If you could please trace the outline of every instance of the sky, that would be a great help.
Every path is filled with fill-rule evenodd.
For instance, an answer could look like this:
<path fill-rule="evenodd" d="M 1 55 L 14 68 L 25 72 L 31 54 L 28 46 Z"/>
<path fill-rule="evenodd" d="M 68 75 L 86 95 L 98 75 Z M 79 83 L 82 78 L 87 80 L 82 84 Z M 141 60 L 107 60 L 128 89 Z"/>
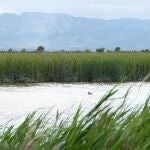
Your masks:
<path fill-rule="evenodd" d="M 57 13 L 63 13 L 81 17 L 98 18 L 108 19 L 125 18 L 135 18 L 146 19 L 150 19 L 150 0 L 0 0 L 0 13 L 10 12 L 11 13 L 17 13 L 19 14 L 23 12 L 36 12 Z"/>

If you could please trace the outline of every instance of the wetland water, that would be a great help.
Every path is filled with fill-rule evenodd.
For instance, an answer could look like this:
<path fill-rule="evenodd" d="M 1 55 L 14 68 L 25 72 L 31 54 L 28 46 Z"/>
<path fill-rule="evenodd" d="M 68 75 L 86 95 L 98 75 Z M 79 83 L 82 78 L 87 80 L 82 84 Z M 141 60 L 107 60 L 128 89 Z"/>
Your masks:
<path fill-rule="evenodd" d="M 2 124 L 12 119 L 17 119 L 26 115 L 38 109 L 40 109 L 40 111 L 47 111 L 52 109 L 55 113 L 57 109 L 61 112 L 66 111 L 68 115 L 70 111 L 71 112 L 75 111 L 77 107 L 81 104 L 82 104 L 83 108 L 83 110 L 89 110 L 93 105 L 97 103 L 100 98 L 108 91 L 112 88 L 113 88 L 115 84 L 59 84 L 55 83 L 51 84 L 45 84 L 41 83 L 43 84 L 39 84 L 27 86 L 0 86 L 0 124 Z M 127 104 L 134 107 L 143 104 L 148 96 L 150 95 L 150 82 L 146 83 L 143 83 L 141 87 L 141 83 L 129 83 L 121 84 L 116 88 L 120 90 L 115 95 L 114 97 L 121 97 L 126 93 L 128 89 L 132 86 L 132 87 L 127 98 Z M 113 105 L 117 105 L 123 100 L 119 99 L 115 100 L 115 99 L 111 101 Z"/>

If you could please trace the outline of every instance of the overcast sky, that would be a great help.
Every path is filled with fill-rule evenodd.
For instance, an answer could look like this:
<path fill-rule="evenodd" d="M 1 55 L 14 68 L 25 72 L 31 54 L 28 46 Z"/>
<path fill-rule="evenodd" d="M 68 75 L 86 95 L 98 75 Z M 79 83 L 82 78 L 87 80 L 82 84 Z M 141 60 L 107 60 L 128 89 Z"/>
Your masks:
<path fill-rule="evenodd" d="M 21 13 L 22 12 L 37 12 L 58 13 L 64 13 L 69 14 L 75 16 L 90 17 L 99 18 L 110 19 L 119 18 L 123 18 L 134 17 L 144 19 L 150 19 L 150 0 L 0 0 L 0 13 L 9 12 Z"/>

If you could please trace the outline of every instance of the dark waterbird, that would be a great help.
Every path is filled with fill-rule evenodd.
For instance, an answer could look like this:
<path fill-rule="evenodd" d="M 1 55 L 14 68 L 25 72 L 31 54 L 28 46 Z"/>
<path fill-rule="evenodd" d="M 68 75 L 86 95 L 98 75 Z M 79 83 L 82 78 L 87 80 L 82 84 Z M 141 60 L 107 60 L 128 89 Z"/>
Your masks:
<path fill-rule="evenodd" d="M 93 95 L 93 93 L 89 91 L 88 90 L 88 95 Z"/>

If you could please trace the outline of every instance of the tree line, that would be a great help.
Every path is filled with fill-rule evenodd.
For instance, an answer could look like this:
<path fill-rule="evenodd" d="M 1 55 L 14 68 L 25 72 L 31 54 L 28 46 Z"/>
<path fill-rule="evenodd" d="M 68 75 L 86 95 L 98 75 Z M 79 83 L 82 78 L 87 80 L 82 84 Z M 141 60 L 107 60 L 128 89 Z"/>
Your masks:
<path fill-rule="evenodd" d="M 40 53 L 47 52 L 51 52 L 58 53 L 56 52 L 63 53 L 70 53 L 68 52 L 75 53 L 91 53 L 93 52 L 102 53 L 109 52 L 107 53 L 111 52 L 109 53 L 118 52 L 150 52 L 150 49 L 146 49 L 138 50 L 139 51 L 135 50 L 122 50 L 121 47 L 115 47 L 115 49 L 113 50 L 107 49 L 103 47 L 102 48 L 98 48 L 95 50 L 94 51 L 89 49 L 81 50 L 72 50 L 74 51 L 70 50 L 60 50 L 50 51 L 46 51 L 44 46 L 39 46 L 34 50 L 30 51 L 24 48 L 22 50 L 18 51 L 14 50 L 11 48 L 6 51 L 0 51 L 1 52 L 10 52 L 8 53 L 18 52 L 27 53 L 25 52 Z"/>

